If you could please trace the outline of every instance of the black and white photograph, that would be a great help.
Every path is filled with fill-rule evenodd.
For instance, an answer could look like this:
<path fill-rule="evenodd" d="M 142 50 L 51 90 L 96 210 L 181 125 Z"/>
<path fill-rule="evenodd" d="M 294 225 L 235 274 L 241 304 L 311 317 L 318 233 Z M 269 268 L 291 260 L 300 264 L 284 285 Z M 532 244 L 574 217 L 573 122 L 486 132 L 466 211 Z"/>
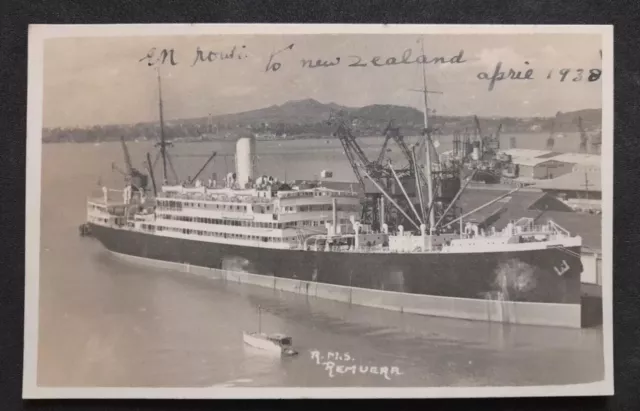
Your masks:
<path fill-rule="evenodd" d="M 341 398 L 582 396 L 613 395 L 612 277 L 613 157 L 613 30 L 611 26 L 166 24 L 150 25 L 32 25 L 29 30 L 24 398 Z"/>

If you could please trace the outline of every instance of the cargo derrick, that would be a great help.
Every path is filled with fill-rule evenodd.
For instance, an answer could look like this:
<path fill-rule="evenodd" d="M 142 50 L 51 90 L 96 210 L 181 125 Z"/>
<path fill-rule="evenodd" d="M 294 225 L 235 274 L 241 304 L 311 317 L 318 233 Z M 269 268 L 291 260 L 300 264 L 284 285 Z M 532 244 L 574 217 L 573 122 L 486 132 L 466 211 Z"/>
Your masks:
<path fill-rule="evenodd" d="M 420 143 L 409 147 L 397 128 L 390 122 L 384 131 L 385 139 L 380 152 L 375 161 L 369 161 L 353 135 L 346 119 L 342 117 L 337 122 L 337 129 L 335 134 L 340 140 L 346 155 L 362 188 L 364 195 L 361 222 L 371 225 L 372 229 L 379 230 L 385 223 L 390 230 L 395 230 L 400 224 L 408 230 L 420 231 L 420 226 L 424 224 L 427 230 L 437 232 L 438 222 L 443 225 L 456 218 L 459 210 L 452 205 L 459 196 L 461 191 L 460 166 L 454 162 L 439 163 L 437 152 L 431 137 L 434 130 L 430 128 L 424 129 Z M 394 163 L 384 157 L 390 140 L 395 141 L 407 162 L 405 167 L 394 167 Z"/>
<path fill-rule="evenodd" d="M 391 227 L 407 223 L 406 218 L 400 210 L 391 204 L 396 203 L 403 209 L 408 208 L 407 194 L 415 197 L 415 188 L 410 190 L 411 182 L 415 185 L 411 163 L 405 167 L 397 169 L 392 168 L 390 162 L 385 163 L 384 154 L 390 140 L 394 140 L 401 148 L 405 156 L 412 157 L 398 130 L 391 121 L 384 131 L 385 139 L 380 155 L 373 162 L 369 159 L 357 141 L 351 130 L 351 124 L 344 112 L 340 112 L 331 114 L 330 123 L 336 126 L 334 134 L 341 143 L 345 154 L 351 166 L 363 193 L 361 223 L 368 225 L 374 230 L 381 230 L 384 223 Z M 398 185 L 397 178 L 404 183 L 402 187 Z"/>
<path fill-rule="evenodd" d="M 116 171 L 123 175 L 125 180 L 125 184 L 131 186 L 133 193 L 145 196 L 149 194 L 149 189 L 148 185 L 150 179 L 153 197 L 157 196 L 158 188 L 156 177 L 154 170 L 159 160 L 162 160 L 162 165 L 160 181 L 160 187 L 169 183 L 169 178 L 167 166 L 171 169 L 174 184 L 179 184 L 180 180 L 173 164 L 172 157 L 207 157 L 206 161 L 194 176 L 187 179 L 182 183 L 188 185 L 192 185 L 197 181 L 206 168 L 212 161 L 217 153 L 213 152 L 212 154 L 170 155 L 169 148 L 173 147 L 173 143 L 167 140 L 165 135 L 162 90 L 161 80 L 159 71 L 157 71 L 158 91 L 158 99 L 160 138 L 158 142 L 153 145 L 159 149 L 153 161 L 152 162 L 150 153 L 146 153 L 146 159 L 144 165 L 148 175 L 140 171 L 134 167 L 124 137 L 121 137 L 121 144 L 124 156 L 125 170 L 123 170 L 114 163 L 112 163 L 112 171 Z"/>

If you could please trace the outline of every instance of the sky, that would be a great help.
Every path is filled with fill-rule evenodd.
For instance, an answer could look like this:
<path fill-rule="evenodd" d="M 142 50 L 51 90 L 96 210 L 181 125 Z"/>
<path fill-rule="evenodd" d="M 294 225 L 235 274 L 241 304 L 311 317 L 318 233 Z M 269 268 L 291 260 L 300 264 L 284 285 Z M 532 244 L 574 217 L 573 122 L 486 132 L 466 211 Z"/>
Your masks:
<path fill-rule="evenodd" d="M 161 74 L 165 120 L 232 113 L 283 104 L 287 101 L 312 98 L 324 103 L 334 102 L 345 106 L 358 107 L 373 104 L 395 104 L 423 108 L 421 94 L 410 90 L 422 88 L 422 69 L 425 65 L 428 88 L 444 94 L 430 94 L 429 106 L 441 115 L 511 116 L 516 117 L 553 116 L 557 112 L 602 107 L 602 81 L 586 82 L 589 69 L 602 67 L 599 51 L 602 47 L 602 37 L 591 34 L 482 34 L 474 35 L 344 34 L 263 35 L 238 35 L 54 38 L 45 41 L 44 53 L 43 127 L 73 127 L 100 124 L 125 124 L 158 120 L 158 97 L 157 66 Z M 463 51 L 462 64 L 402 64 L 379 67 L 372 66 L 371 59 L 377 55 L 382 63 L 392 56 L 399 62 L 405 50 L 411 49 L 410 62 L 422 54 L 421 40 L 428 60 L 444 56 L 447 60 Z M 524 73 L 531 68 L 533 80 L 499 80 L 490 92 L 488 80 L 477 78 L 481 72 L 493 77 L 498 61 L 506 73 L 511 68 Z M 149 66 L 145 56 L 154 46 L 157 54 L 161 49 L 173 49 L 177 65 L 165 64 Z M 193 63 L 199 46 L 206 58 L 209 51 L 229 54 L 235 45 L 236 51 L 232 59 Z M 302 59 L 335 61 L 340 56 L 340 64 L 331 67 L 310 69 L 301 66 Z M 291 44 L 295 46 L 279 53 L 271 60 L 281 64 L 278 71 L 264 71 L 271 55 Z M 368 67 L 348 67 L 355 59 L 353 55 L 360 56 Z M 558 71 L 562 69 L 572 69 L 562 83 Z M 575 81 L 577 69 L 584 69 L 583 80 Z"/>

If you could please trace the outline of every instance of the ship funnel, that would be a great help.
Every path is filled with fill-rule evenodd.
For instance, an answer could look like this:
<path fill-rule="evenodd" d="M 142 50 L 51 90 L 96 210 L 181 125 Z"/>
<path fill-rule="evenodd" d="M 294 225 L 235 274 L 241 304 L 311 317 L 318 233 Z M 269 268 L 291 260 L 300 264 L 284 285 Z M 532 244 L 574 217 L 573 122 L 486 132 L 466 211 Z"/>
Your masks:
<path fill-rule="evenodd" d="M 251 137 L 243 137 L 239 138 L 236 144 L 236 164 L 237 182 L 241 188 L 246 188 L 247 184 L 253 181 L 255 173 L 255 146 L 256 144 L 255 139 L 252 135 Z"/>
<path fill-rule="evenodd" d="M 382 225 L 382 231 L 384 234 L 388 234 L 388 226 L 386 223 Z"/>
<path fill-rule="evenodd" d="M 426 226 L 425 224 L 421 224 L 420 227 L 421 235 L 424 237 L 426 234 Z"/>
<path fill-rule="evenodd" d="M 400 226 L 399 224 L 398 229 L 399 236 L 403 236 L 404 234 L 404 228 L 401 224 Z"/>
<path fill-rule="evenodd" d="M 479 160 L 480 158 L 480 147 L 479 143 L 475 143 L 473 146 L 472 157 L 473 160 Z"/>

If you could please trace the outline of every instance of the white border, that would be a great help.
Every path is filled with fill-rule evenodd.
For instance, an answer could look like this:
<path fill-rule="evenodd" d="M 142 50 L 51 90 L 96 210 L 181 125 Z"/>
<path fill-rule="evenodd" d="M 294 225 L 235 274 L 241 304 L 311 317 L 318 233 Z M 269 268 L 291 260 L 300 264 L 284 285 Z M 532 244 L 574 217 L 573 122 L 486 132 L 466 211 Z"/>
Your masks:
<path fill-rule="evenodd" d="M 243 398 L 419 398 L 592 396 L 613 395 L 613 348 L 612 277 L 613 189 L 613 26 L 555 25 L 411 25 L 269 24 L 160 24 L 154 25 L 134 24 L 126 25 L 29 25 L 28 94 L 25 247 L 25 309 L 23 399 L 63 398 L 220 398 L 238 399 Z M 504 387 L 406 388 L 194 388 L 46 388 L 37 386 L 40 234 L 43 76 L 43 41 L 50 38 L 72 37 L 174 36 L 178 35 L 231 34 L 499 34 L 535 34 L 601 34 L 603 41 L 602 53 L 603 121 L 602 170 L 603 208 L 602 231 L 603 249 L 602 294 L 604 303 L 603 322 L 603 345 L 605 360 L 605 380 L 596 383 L 552 386 Z"/>

